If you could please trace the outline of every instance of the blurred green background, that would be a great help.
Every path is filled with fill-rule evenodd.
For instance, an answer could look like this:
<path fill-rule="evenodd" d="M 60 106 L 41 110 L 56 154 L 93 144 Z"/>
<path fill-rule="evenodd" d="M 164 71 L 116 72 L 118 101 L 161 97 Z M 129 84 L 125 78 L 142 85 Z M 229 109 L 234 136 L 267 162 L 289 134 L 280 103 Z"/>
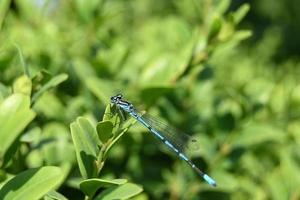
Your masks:
<path fill-rule="evenodd" d="M 69 127 L 80 115 L 86 118 L 94 125 L 100 121 L 111 96 L 120 93 L 143 110 L 166 121 L 181 130 L 194 135 L 200 140 L 200 149 L 190 154 L 193 162 L 217 181 L 218 187 L 213 189 L 199 177 L 193 170 L 138 124 L 131 127 L 112 149 L 108 156 L 100 177 L 124 178 L 143 187 L 143 191 L 135 199 L 279 199 L 300 199 L 300 61 L 300 9 L 298 1 L 244 0 L 169 0 L 158 1 L 144 0 L 76 0 L 72 1 L 46 0 L 0 0 L 0 104 L 13 93 L 22 93 L 30 96 L 30 104 L 36 116 L 19 135 L 20 142 L 17 152 L 10 154 L 10 162 L 1 168 L 1 173 L 15 175 L 29 168 L 51 165 L 65 166 L 65 177 L 57 191 L 70 199 L 83 199 L 84 195 L 78 188 L 79 172 Z M 16 124 L 21 123 L 15 119 Z"/>

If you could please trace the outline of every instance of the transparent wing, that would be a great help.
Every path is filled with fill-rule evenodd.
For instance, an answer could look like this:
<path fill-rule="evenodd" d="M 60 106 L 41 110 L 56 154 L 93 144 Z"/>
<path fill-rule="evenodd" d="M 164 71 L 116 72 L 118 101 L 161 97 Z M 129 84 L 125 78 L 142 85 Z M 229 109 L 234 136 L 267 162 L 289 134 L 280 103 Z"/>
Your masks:
<path fill-rule="evenodd" d="M 199 149 L 199 142 L 196 138 L 179 131 L 175 128 L 164 123 L 148 114 L 145 114 L 141 116 L 142 119 L 158 132 L 169 142 L 177 149 L 181 152 L 183 152 L 186 150 L 195 150 Z"/>

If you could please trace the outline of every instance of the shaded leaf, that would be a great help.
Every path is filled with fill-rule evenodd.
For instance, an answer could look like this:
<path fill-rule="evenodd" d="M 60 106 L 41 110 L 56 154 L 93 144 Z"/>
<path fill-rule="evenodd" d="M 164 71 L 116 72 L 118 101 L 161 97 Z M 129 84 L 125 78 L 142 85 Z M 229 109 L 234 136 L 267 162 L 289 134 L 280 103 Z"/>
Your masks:
<path fill-rule="evenodd" d="M 112 137 L 112 135 L 113 125 L 111 121 L 102 121 L 98 123 L 96 128 L 98 133 L 98 135 L 102 143 L 106 143 L 108 139 Z"/>
<path fill-rule="evenodd" d="M 109 143 L 108 147 L 106 149 L 104 155 L 107 155 L 109 151 L 116 142 L 125 134 L 132 125 L 136 123 L 136 120 L 134 118 L 130 118 L 130 119 L 126 121 L 126 122 L 122 127 L 120 131 L 117 135 L 116 138 L 115 136 L 111 143 Z"/>
<path fill-rule="evenodd" d="M 1 1 L 0 2 L 0 30 L 2 29 L 2 25 L 6 14 L 9 8 L 10 2 L 10 0 L 3 0 Z"/>
<path fill-rule="evenodd" d="M 215 17 L 212 21 L 212 25 L 211 23 L 209 33 L 207 39 L 209 41 L 210 41 L 214 39 L 219 33 L 221 29 L 222 25 L 222 21 L 220 17 Z"/>
<path fill-rule="evenodd" d="M 162 86 L 158 87 L 152 86 L 148 86 L 150 87 L 144 87 L 140 92 L 140 96 L 145 104 L 151 105 L 152 103 L 160 97 L 168 93 L 172 92 L 175 88 L 171 86 Z"/>
<path fill-rule="evenodd" d="M 21 200 L 25 198 L 32 200 L 39 199 L 43 196 L 49 191 L 60 184 L 62 180 L 62 173 L 59 167 L 48 166 L 43 168 L 31 169 L 27 170 L 19 174 L 6 183 L 0 190 L 0 199 L 7 200 L 13 199 L 16 200 Z"/>

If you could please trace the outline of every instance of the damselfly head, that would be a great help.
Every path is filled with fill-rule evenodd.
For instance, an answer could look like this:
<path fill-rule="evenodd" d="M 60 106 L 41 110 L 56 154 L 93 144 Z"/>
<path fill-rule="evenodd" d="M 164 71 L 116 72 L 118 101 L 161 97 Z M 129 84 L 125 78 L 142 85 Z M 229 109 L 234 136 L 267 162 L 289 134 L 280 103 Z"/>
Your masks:
<path fill-rule="evenodd" d="M 122 98 L 122 94 L 118 94 L 116 95 L 111 97 L 111 103 L 118 103 Z"/>

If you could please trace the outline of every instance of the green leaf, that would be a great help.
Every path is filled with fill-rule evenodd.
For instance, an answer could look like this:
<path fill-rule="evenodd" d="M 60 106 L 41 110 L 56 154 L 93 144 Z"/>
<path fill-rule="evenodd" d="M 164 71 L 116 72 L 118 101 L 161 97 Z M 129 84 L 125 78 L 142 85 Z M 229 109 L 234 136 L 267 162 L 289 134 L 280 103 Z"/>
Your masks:
<path fill-rule="evenodd" d="M 222 15 L 223 14 L 227 11 L 231 3 L 231 0 L 222 0 L 222 2 L 221 0 L 217 6 L 217 8 L 218 14 Z"/>
<path fill-rule="evenodd" d="M 244 146 L 260 144 L 266 142 L 270 141 L 271 142 L 277 142 L 279 143 L 283 141 L 284 135 L 285 137 L 284 132 L 274 126 L 270 125 L 253 123 L 246 124 L 248 125 L 244 127 L 243 127 L 242 131 L 239 136 L 239 138 L 233 143 L 238 146 Z"/>
<path fill-rule="evenodd" d="M 108 189 L 107 189 L 96 197 L 95 200 L 107 200 L 124 199 L 128 199 L 142 192 L 143 190 L 143 188 L 135 184 L 131 183 L 127 183 L 119 186 L 114 186 Z"/>
<path fill-rule="evenodd" d="M 14 93 L 22 93 L 22 94 L 30 96 L 31 94 L 32 87 L 32 83 L 30 79 L 29 80 L 28 76 L 24 75 L 20 77 L 14 82 L 13 89 Z"/>
<path fill-rule="evenodd" d="M 246 3 L 244 4 L 240 7 L 239 8 L 238 10 L 233 13 L 234 22 L 235 24 L 239 24 L 242 19 L 243 19 L 250 9 L 250 5 Z"/>
<path fill-rule="evenodd" d="M 252 36 L 252 31 L 248 30 L 239 30 L 241 31 L 236 31 L 233 36 L 232 40 L 236 42 L 239 42 L 248 38 Z"/>
<path fill-rule="evenodd" d="M 2 25 L 5 18 L 5 16 L 7 12 L 9 9 L 9 7 L 11 0 L 3 0 L 1 1 L 0 2 L 0 30 L 2 29 Z"/>
<path fill-rule="evenodd" d="M 300 105 L 300 84 L 296 85 L 292 90 L 291 97 L 291 101 L 292 103 L 295 107 Z"/>
<path fill-rule="evenodd" d="M 265 79 L 261 77 L 257 78 L 253 78 L 251 82 L 248 83 L 245 87 L 245 93 L 249 96 L 250 100 L 264 104 L 265 104 L 268 102 L 271 95 L 272 90 L 275 84 L 267 79 Z M 258 91 L 257 88 L 260 88 Z"/>
<path fill-rule="evenodd" d="M 0 105 L 2 103 L 4 99 L 10 95 L 11 93 L 10 89 L 8 88 L 0 82 Z"/>
<path fill-rule="evenodd" d="M 86 195 L 90 197 L 94 196 L 94 195 L 98 189 L 105 187 L 105 188 L 108 187 L 116 185 L 121 185 L 126 183 L 128 181 L 125 179 L 115 179 L 111 180 L 97 179 L 87 179 L 89 180 L 85 180 L 80 183 L 80 187 L 81 191 L 83 191 Z"/>
<path fill-rule="evenodd" d="M 62 172 L 60 168 L 52 166 L 45 167 L 27 170 L 19 174 L 6 183 L 0 190 L 0 199 L 6 200 L 10 200 L 12 199 L 17 200 L 21 200 L 25 198 L 32 200 L 39 199 L 52 189 L 56 187 L 61 183 L 62 179 Z"/>
<path fill-rule="evenodd" d="M 293 158 L 292 152 L 295 151 L 293 147 L 292 149 L 289 145 L 287 145 L 282 148 L 281 148 L 279 152 L 280 160 L 281 162 L 279 166 L 273 170 L 266 173 L 267 176 L 264 176 L 265 182 L 268 187 L 268 191 L 270 192 L 270 197 L 275 200 L 287 199 L 291 198 L 291 195 L 295 197 L 296 200 L 298 195 L 299 198 L 299 194 L 300 178 L 299 169 L 297 161 Z"/>
<path fill-rule="evenodd" d="M 141 93 L 140 91 L 140 96 L 145 104 L 148 105 L 150 105 L 157 100 L 157 99 L 165 94 L 172 92 L 174 89 L 174 87 L 170 86 L 163 86 L 159 87 L 151 86 L 150 87 L 146 87 L 142 88 Z"/>
<path fill-rule="evenodd" d="M 30 100 L 29 96 L 26 96 L 22 94 L 14 94 L 4 100 L 0 106 L 0 139 L 1 137 L 0 144 L 0 162 L 2 165 L 4 155 L 20 134 L 25 128 L 33 119 L 35 117 L 35 113 L 30 109 Z"/>
<path fill-rule="evenodd" d="M 113 113 L 113 108 L 112 110 L 113 106 L 110 104 L 108 104 L 105 109 L 105 110 L 102 120 L 103 121 L 112 120 L 110 119 L 114 116 Z"/>
<path fill-rule="evenodd" d="M 103 63 L 100 67 L 99 65 L 98 71 L 102 72 L 101 71 L 101 69 L 109 70 L 112 73 L 117 73 L 121 70 L 120 69 L 124 67 L 123 62 L 124 64 L 124 58 L 125 60 L 128 55 L 129 51 L 129 47 L 123 39 L 116 39 L 110 48 L 106 48 L 102 50 L 100 54 L 98 54 L 97 59 L 98 60 L 102 63 Z M 109 68 L 105 67 L 108 66 L 109 66 Z"/>
<path fill-rule="evenodd" d="M 140 77 L 142 87 L 167 87 L 172 86 L 173 83 L 185 72 L 188 67 L 190 59 L 191 59 L 193 50 L 195 45 L 195 41 L 192 36 L 187 42 L 187 43 L 179 48 L 176 53 L 172 54 L 168 53 L 161 55 L 157 55 L 153 61 L 149 63 L 143 71 Z"/>
<path fill-rule="evenodd" d="M 101 144 L 95 129 L 87 119 L 82 117 L 78 117 L 77 120 L 70 125 L 72 138 L 75 148 L 77 160 L 81 174 L 84 178 L 91 178 L 96 176 L 98 171 L 96 166 L 96 162 L 97 156 L 99 152 L 99 147 Z"/>
<path fill-rule="evenodd" d="M 112 137 L 112 135 L 113 125 L 111 121 L 103 121 L 98 123 L 96 128 L 97 128 L 98 135 L 102 143 L 106 143 L 108 139 Z"/>
<path fill-rule="evenodd" d="M 26 163 L 29 168 L 34 168 L 39 167 L 43 165 L 43 157 L 41 153 L 38 149 L 34 149 L 30 151 L 26 157 Z"/>
<path fill-rule="evenodd" d="M 22 50 L 19 45 L 15 43 L 15 45 L 18 51 L 20 61 L 23 68 L 24 74 L 25 76 L 30 77 L 29 69 L 26 63 L 25 62 Z"/>
<path fill-rule="evenodd" d="M 196 34 L 195 34 L 188 40 L 187 40 L 185 45 L 181 47 L 180 51 L 179 51 L 173 55 L 168 71 L 170 74 L 171 75 L 170 78 L 171 83 L 173 83 L 181 77 L 187 70 L 189 66 L 193 53 L 196 43 Z"/>
<path fill-rule="evenodd" d="M 41 129 L 38 127 L 34 127 L 34 128 L 29 130 L 24 134 L 21 136 L 20 141 L 22 142 L 33 143 L 38 141 L 41 135 Z"/>
<path fill-rule="evenodd" d="M 85 81 L 88 88 L 101 102 L 105 104 L 110 103 L 109 100 L 112 94 L 114 94 L 114 91 L 115 85 L 113 81 L 106 80 L 97 78 L 98 77 L 92 77 Z"/>
<path fill-rule="evenodd" d="M 47 83 L 47 82 L 51 80 L 52 76 L 50 72 L 48 70 L 44 69 L 43 69 L 39 71 L 34 74 L 33 75 L 31 78 L 33 87 L 33 91 L 35 92 L 39 90 L 42 86 L 43 85 Z"/>
<path fill-rule="evenodd" d="M 117 107 L 115 106 L 110 105 L 112 104 L 108 104 L 106 107 L 105 112 L 103 116 L 103 120 L 101 121 L 109 121 L 113 124 L 113 128 L 112 132 L 113 134 L 116 133 L 120 126 L 121 120 L 120 116 L 117 111 Z"/>
<path fill-rule="evenodd" d="M 47 125 L 43 127 L 43 134 L 41 137 L 41 143 L 43 143 L 39 149 L 41 151 L 44 162 L 48 165 L 61 165 L 61 163 L 73 163 L 76 159 L 74 152 L 74 147 L 69 141 L 69 130 L 65 126 L 64 124 L 56 123 L 48 123 Z M 60 152 L 64 152 L 63 154 Z"/>
<path fill-rule="evenodd" d="M 82 19 L 87 22 L 89 21 L 91 17 L 94 17 L 95 11 L 96 9 L 100 7 L 102 0 L 92 0 L 88 1 L 80 0 L 76 0 L 75 2 L 76 8 L 78 11 Z"/>
<path fill-rule="evenodd" d="M 37 113 L 41 114 L 46 117 L 50 119 L 64 119 L 66 114 L 65 108 L 61 100 L 55 93 L 49 92 L 45 92 L 41 97 L 37 99 L 37 100 L 33 106 L 34 110 L 38 112 Z"/>
<path fill-rule="evenodd" d="M 68 75 L 66 74 L 60 74 L 58 75 L 53 77 L 53 78 L 40 88 L 40 90 L 34 94 L 32 98 L 32 102 L 34 102 L 46 91 L 56 86 L 65 81 L 68 77 Z"/>
<path fill-rule="evenodd" d="M 76 74 L 81 81 L 85 83 L 87 81 L 86 77 L 92 78 L 93 77 L 97 77 L 96 74 L 97 74 L 96 70 L 92 67 L 90 63 L 84 60 L 79 58 L 75 58 L 73 62 L 75 73 L 76 71 Z"/>
<path fill-rule="evenodd" d="M 206 40 L 210 41 L 214 39 L 219 33 L 221 31 L 222 25 L 222 21 L 220 17 L 218 16 L 217 16 L 212 20 L 212 24 L 211 22 L 209 33 L 207 38 L 209 38 Z"/>
<path fill-rule="evenodd" d="M 45 198 L 44 196 L 45 200 L 69 200 L 61 194 L 57 192 L 52 190 L 53 191 L 48 192 L 45 196 Z"/>
<path fill-rule="evenodd" d="M 141 72 L 133 73 L 129 71 L 127 77 L 134 74 L 134 80 L 138 79 L 139 84 L 145 87 L 160 87 L 173 85 L 176 80 L 186 71 L 194 48 L 196 36 L 189 24 L 185 21 L 177 17 L 168 17 L 161 20 L 154 19 L 144 25 L 138 33 L 137 37 L 140 37 L 141 42 L 145 44 L 141 49 L 137 49 L 137 53 L 134 55 L 145 57 L 142 64 L 140 60 L 138 65 L 142 65 L 144 66 Z M 160 37 L 160 42 L 157 42 L 157 37 Z M 167 31 L 169 34 L 165 34 Z"/>
<path fill-rule="evenodd" d="M 107 155 L 109 151 L 116 142 L 125 134 L 132 125 L 136 123 L 136 119 L 132 118 L 130 118 L 130 119 L 126 121 L 126 122 L 122 127 L 122 128 L 119 133 L 118 133 L 116 137 L 114 137 L 113 141 L 110 143 L 109 144 L 105 151 L 104 155 L 106 156 Z"/>
<path fill-rule="evenodd" d="M 279 114 L 284 112 L 287 106 L 287 102 L 289 102 L 289 94 L 288 89 L 284 86 L 286 85 L 280 84 L 276 84 L 273 89 L 270 99 L 269 104 L 270 107 L 274 113 L 278 113 Z"/>

